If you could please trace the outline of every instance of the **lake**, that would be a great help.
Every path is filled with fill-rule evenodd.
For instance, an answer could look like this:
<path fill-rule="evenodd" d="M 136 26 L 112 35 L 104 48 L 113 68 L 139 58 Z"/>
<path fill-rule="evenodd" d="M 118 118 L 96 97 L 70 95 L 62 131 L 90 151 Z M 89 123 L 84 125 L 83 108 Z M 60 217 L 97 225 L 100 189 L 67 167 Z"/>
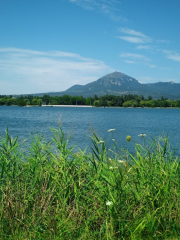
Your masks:
<path fill-rule="evenodd" d="M 48 140 L 51 136 L 49 127 L 57 128 L 60 121 L 62 122 L 62 128 L 66 134 L 71 133 L 71 145 L 77 145 L 78 148 L 85 149 L 90 143 L 89 137 L 91 134 L 91 130 L 93 127 L 101 138 L 109 139 L 110 143 L 114 138 L 118 143 L 119 148 L 126 147 L 127 145 L 126 138 L 127 134 L 132 136 L 132 140 L 127 147 L 132 148 L 135 142 L 142 143 L 143 139 L 137 136 L 140 134 L 147 134 L 146 141 L 152 137 L 164 136 L 168 135 L 173 148 L 180 143 L 180 109 L 164 109 L 130 108 L 91 108 L 85 107 L 81 108 L 73 107 L 26 107 L 2 106 L 0 109 L 0 135 L 4 135 L 7 127 L 8 127 L 10 134 L 14 137 L 18 136 L 22 139 L 30 139 L 30 133 L 37 133 L 44 134 Z M 111 133 L 107 132 L 110 129 L 115 129 L 115 131 Z"/>

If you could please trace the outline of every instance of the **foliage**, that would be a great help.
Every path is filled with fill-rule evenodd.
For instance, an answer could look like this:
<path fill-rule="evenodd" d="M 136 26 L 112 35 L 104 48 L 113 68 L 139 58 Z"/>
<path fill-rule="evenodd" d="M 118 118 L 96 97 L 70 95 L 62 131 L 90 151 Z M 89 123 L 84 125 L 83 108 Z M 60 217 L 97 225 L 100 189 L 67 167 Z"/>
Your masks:
<path fill-rule="evenodd" d="M 146 99 L 142 96 L 129 94 L 120 96 L 111 95 L 107 95 L 109 94 L 99 97 L 95 94 L 94 97 L 84 98 L 84 97 L 64 95 L 65 96 L 53 96 L 45 95 L 42 97 L 34 96 L 30 95 L 26 96 L 20 96 L 16 98 L 15 98 L 11 96 L 6 96 L 0 95 L 0 104 L 1 106 L 5 105 L 8 106 L 12 105 L 25 106 L 30 105 L 37 106 L 41 106 L 42 104 L 47 105 L 89 105 L 97 107 L 151 107 L 149 108 L 158 107 L 169 107 L 180 108 L 180 100 L 168 100 L 167 98 L 161 97 L 161 99 L 152 99 L 152 96 L 150 96 Z"/>
<path fill-rule="evenodd" d="M 120 153 L 116 149 L 116 143 L 110 151 L 105 143 L 93 130 L 91 152 L 87 153 L 82 151 L 74 152 L 72 148 L 68 148 L 69 137 L 65 136 L 61 126 L 59 129 L 52 129 L 52 141 L 47 143 L 41 135 L 31 136 L 31 144 L 27 147 L 17 140 L 11 138 L 7 129 L 5 137 L 1 137 L 0 146 L 0 239 L 16 239 L 20 240 L 29 239 L 83 239 L 87 240 L 112 239 L 179 239 L 180 235 L 180 162 L 173 152 L 169 151 L 167 138 L 161 138 L 157 141 L 153 140 L 146 145 L 144 140 L 143 146 L 135 143 L 135 154 L 130 154 L 127 149 Z M 110 129 L 109 134 L 114 131 Z"/>

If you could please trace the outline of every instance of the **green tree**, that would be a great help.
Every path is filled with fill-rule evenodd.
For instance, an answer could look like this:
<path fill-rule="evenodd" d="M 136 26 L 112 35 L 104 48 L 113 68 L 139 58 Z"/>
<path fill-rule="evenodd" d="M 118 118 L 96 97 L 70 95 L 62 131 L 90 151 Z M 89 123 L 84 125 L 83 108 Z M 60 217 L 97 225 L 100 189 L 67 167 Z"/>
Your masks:
<path fill-rule="evenodd" d="M 161 107 L 161 101 L 159 100 L 153 100 L 154 104 L 154 107 Z"/>
<path fill-rule="evenodd" d="M 91 97 L 90 97 L 86 99 L 86 105 L 93 105 L 94 99 Z"/>
<path fill-rule="evenodd" d="M 29 99 L 24 99 L 24 100 L 26 103 L 26 105 L 30 105 L 30 103 Z"/>
<path fill-rule="evenodd" d="M 58 105 L 56 100 L 54 99 L 53 98 L 50 102 L 50 105 Z"/>
<path fill-rule="evenodd" d="M 46 105 L 48 105 L 50 102 L 50 96 L 48 95 L 44 95 L 42 98 L 43 103 Z"/>
<path fill-rule="evenodd" d="M 178 100 L 176 104 L 176 107 L 180 108 L 180 100 Z"/>
<path fill-rule="evenodd" d="M 131 101 L 127 101 L 123 103 L 123 107 L 136 107 L 137 106 L 137 102 L 133 100 L 129 100 Z"/>
<path fill-rule="evenodd" d="M 40 106 L 42 105 L 42 99 L 40 98 L 38 99 L 37 100 L 37 105 Z"/>
<path fill-rule="evenodd" d="M 152 100 L 148 100 L 150 101 L 145 101 L 145 106 L 148 107 L 154 107 L 154 101 Z"/>
<path fill-rule="evenodd" d="M 101 101 L 97 100 L 95 102 L 94 100 L 93 106 L 98 107 L 100 106 L 100 102 Z"/>
<path fill-rule="evenodd" d="M 35 98 L 33 98 L 32 103 L 32 105 L 38 105 L 37 99 Z"/>
<path fill-rule="evenodd" d="M 107 106 L 110 107 L 112 106 L 112 101 L 107 101 Z"/>
<path fill-rule="evenodd" d="M 142 107 L 145 107 L 146 105 L 146 101 L 142 100 L 141 100 L 139 104 L 141 108 Z"/>
<path fill-rule="evenodd" d="M 17 101 L 17 105 L 22 107 L 27 105 L 26 104 L 26 103 L 24 99 L 18 99 Z"/>

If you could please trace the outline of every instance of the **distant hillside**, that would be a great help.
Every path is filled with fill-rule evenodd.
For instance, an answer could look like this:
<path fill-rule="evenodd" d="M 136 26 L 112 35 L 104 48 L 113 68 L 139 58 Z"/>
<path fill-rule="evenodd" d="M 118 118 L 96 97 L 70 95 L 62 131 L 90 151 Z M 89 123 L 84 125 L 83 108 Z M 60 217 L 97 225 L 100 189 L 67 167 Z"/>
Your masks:
<path fill-rule="evenodd" d="M 163 97 L 170 99 L 180 99 L 180 84 L 172 82 L 162 82 L 147 84 L 141 84 L 135 79 L 127 75 L 120 72 L 115 72 L 110 74 L 106 75 L 91 83 L 84 85 L 75 85 L 71 87 L 65 91 L 61 92 L 54 92 L 34 94 L 32 95 L 41 96 L 46 94 L 52 96 L 60 96 L 64 95 L 79 96 L 88 97 L 96 95 L 101 96 L 106 94 L 113 95 L 122 95 L 133 94 L 142 95 L 145 97 L 152 96 L 154 100 Z"/>

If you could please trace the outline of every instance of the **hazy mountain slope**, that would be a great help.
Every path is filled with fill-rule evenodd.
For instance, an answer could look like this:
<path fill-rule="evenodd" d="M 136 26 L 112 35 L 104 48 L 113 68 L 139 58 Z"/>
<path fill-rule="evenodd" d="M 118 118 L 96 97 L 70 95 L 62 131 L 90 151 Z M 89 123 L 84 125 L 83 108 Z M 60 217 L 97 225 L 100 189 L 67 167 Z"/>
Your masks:
<path fill-rule="evenodd" d="M 134 94 L 143 95 L 146 97 L 151 96 L 154 98 L 161 98 L 161 96 L 168 97 L 166 98 L 173 99 L 180 99 L 180 84 L 179 84 L 172 82 L 161 82 L 149 84 L 142 84 L 140 83 L 135 79 L 125 74 L 119 72 L 115 72 L 110 74 L 109 74 L 91 83 L 84 85 L 85 86 L 80 85 L 76 85 L 66 90 L 63 94 L 76 95 L 76 94 L 81 95 L 86 97 L 95 95 L 96 94 L 99 96 L 106 94 L 118 95 L 127 94 Z"/>
<path fill-rule="evenodd" d="M 180 99 L 180 84 L 172 82 L 162 82 L 147 84 L 141 84 L 135 79 L 127 75 L 120 72 L 114 72 L 104 76 L 93 82 L 89 83 L 85 85 L 75 85 L 71 87 L 65 91 L 61 92 L 53 92 L 33 94 L 31 95 L 41 96 L 45 95 L 56 96 L 68 95 L 75 96 L 81 96 L 88 97 L 96 95 L 101 96 L 106 94 L 113 95 L 118 95 L 133 94 L 142 95 L 145 97 L 151 96 L 155 99 L 163 97 L 161 96 L 171 99 Z"/>

